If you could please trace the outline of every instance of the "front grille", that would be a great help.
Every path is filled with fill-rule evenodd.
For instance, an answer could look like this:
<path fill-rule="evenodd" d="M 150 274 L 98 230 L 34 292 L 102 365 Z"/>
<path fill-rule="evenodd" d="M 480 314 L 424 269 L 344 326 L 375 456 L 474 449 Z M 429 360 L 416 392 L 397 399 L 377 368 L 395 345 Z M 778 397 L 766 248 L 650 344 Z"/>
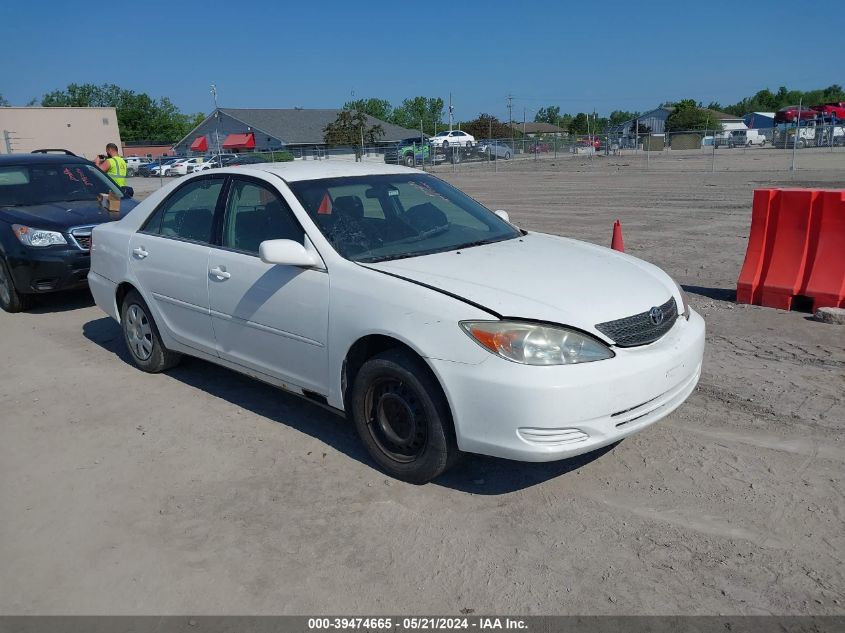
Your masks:
<path fill-rule="evenodd" d="M 597 324 L 596 329 L 606 335 L 620 347 L 630 347 L 649 344 L 659 339 L 670 330 L 678 316 L 676 301 L 671 298 L 658 308 L 662 311 L 663 317 L 662 321 L 658 324 L 653 323 L 650 314 L 651 310 L 613 321 Z"/>
<path fill-rule="evenodd" d="M 85 226 L 72 228 L 70 231 L 70 236 L 73 242 L 80 250 L 89 251 L 91 246 L 93 225 L 91 226 Z"/>

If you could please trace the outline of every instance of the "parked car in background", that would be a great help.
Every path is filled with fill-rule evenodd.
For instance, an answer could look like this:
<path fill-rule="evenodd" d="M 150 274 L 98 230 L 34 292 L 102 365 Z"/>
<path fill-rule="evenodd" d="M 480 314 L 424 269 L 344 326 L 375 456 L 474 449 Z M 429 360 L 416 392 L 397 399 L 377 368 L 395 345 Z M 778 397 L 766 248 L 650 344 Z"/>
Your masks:
<path fill-rule="evenodd" d="M 486 158 L 510 160 L 514 153 L 513 149 L 508 142 L 504 141 L 486 139 L 478 142 L 477 148 L 478 152 Z"/>
<path fill-rule="evenodd" d="M 158 163 L 155 163 L 150 166 L 150 175 L 156 177 L 160 176 L 165 177 L 172 175 L 171 171 L 174 165 L 182 160 L 183 160 L 182 156 Z"/>
<path fill-rule="evenodd" d="M 401 140 L 395 145 L 387 147 L 384 154 L 384 162 L 395 165 L 402 164 L 411 167 L 422 164 L 432 162 L 432 148 L 425 137 L 416 136 Z M 439 155 L 443 161 L 446 156 Z"/>
<path fill-rule="evenodd" d="M 8 312 L 18 312 L 29 308 L 33 295 L 86 286 L 90 260 L 89 255 L 92 227 L 117 218 L 101 207 L 99 194 L 110 193 L 121 198 L 119 215 L 124 215 L 136 206 L 130 187 L 121 188 L 90 161 L 67 152 L 62 154 L 13 154 L 0 157 L 0 308 Z"/>
<path fill-rule="evenodd" d="M 189 167 L 188 173 L 193 173 L 223 166 L 228 162 L 237 159 L 237 154 L 226 153 L 224 154 L 209 156 L 205 157 L 202 162 Z"/>
<path fill-rule="evenodd" d="M 751 146 L 755 145 L 764 146 L 768 141 L 767 137 L 757 129 L 750 129 L 746 131 L 746 145 Z"/>
<path fill-rule="evenodd" d="M 159 158 L 149 163 L 138 168 L 136 176 L 137 175 L 144 177 L 158 176 L 158 167 L 166 165 L 181 159 L 177 157 L 159 157 Z"/>
<path fill-rule="evenodd" d="M 439 178 L 403 166 L 335 160 L 291 162 L 214 170 L 185 177 L 148 196 L 126 219 L 95 228 L 89 284 L 97 305 L 121 324 L 130 359 L 144 372 L 161 372 L 178 364 L 181 353 L 196 356 L 257 378 L 348 415 L 372 459 L 391 476 L 417 483 L 429 481 L 453 465 L 463 451 L 526 461 L 552 461 L 586 453 L 617 442 L 668 415 L 692 393 L 700 377 L 705 337 L 704 320 L 689 307 L 681 287 L 656 266 L 609 248 L 516 228 L 503 210 L 495 213 Z"/>
<path fill-rule="evenodd" d="M 551 149 L 548 143 L 538 141 L 534 141 L 530 146 L 528 150 L 529 153 L 539 154 L 540 153 L 548 153 Z"/>
<path fill-rule="evenodd" d="M 185 175 L 197 165 L 205 162 L 205 158 L 201 157 L 193 157 L 189 158 L 185 158 L 175 162 L 170 166 L 169 175 L 172 176 L 178 176 Z"/>
<path fill-rule="evenodd" d="M 137 175 L 139 169 L 144 166 L 148 165 L 152 161 L 145 157 L 130 156 L 124 158 L 127 165 L 127 176 L 133 176 Z"/>
<path fill-rule="evenodd" d="M 269 162 L 267 161 L 269 160 L 259 155 L 240 154 L 242 155 L 235 155 L 223 160 L 223 167 L 231 167 L 245 165 L 251 165 Z"/>
<path fill-rule="evenodd" d="M 471 148 L 475 143 L 475 138 L 471 135 L 460 130 L 453 130 L 449 131 L 443 131 L 428 139 L 432 146 L 445 148 L 452 147 L 462 147 Z"/>

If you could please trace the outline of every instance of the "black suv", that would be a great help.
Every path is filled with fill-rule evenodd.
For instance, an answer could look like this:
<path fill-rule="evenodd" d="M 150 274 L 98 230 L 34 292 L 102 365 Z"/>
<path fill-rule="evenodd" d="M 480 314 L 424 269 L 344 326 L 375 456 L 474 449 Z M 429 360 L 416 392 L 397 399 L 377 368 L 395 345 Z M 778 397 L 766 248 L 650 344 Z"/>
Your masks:
<path fill-rule="evenodd" d="M 16 154 L 0 156 L 0 307 L 8 312 L 20 312 L 28 307 L 34 294 L 43 293 L 86 286 L 90 260 L 91 231 L 95 225 L 115 219 L 119 214 L 111 214 L 100 205 L 99 196 L 105 192 L 120 196 L 120 218 L 136 206 L 131 187 L 120 187 L 91 162 L 63 150 L 57 154 L 41 150 L 30 154 Z"/>

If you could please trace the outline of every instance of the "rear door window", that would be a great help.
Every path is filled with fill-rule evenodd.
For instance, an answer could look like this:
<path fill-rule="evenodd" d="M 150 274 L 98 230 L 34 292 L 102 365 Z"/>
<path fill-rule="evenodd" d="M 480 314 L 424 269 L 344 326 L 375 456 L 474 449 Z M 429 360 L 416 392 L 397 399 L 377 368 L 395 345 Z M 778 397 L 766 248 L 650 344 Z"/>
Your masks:
<path fill-rule="evenodd" d="M 197 179 L 188 183 L 169 196 L 150 217 L 142 229 L 145 232 L 171 238 L 203 243 L 210 243 L 212 239 L 214 213 L 223 184 L 223 177 Z"/>

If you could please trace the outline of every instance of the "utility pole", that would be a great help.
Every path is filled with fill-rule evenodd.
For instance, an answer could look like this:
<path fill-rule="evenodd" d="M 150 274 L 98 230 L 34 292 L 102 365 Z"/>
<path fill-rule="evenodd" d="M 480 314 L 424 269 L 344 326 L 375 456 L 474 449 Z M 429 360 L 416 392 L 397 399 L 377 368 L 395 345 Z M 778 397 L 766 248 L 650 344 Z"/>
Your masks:
<path fill-rule="evenodd" d="M 219 126 L 219 112 L 217 98 L 217 91 L 216 86 L 213 82 L 211 85 L 211 93 L 213 97 L 215 112 L 214 114 L 215 118 L 215 135 L 216 139 L 217 161 L 219 166 L 221 166 L 220 156 L 221 152 L 220 149 Z"/>
<path fill-rule="evenodd" d="M 453 112 L 452 95 L 450 91 L 449 98 L 449 131 L 453 131 Z"/>
<path fill-rule="evenodd" d="M 509 118 L 508 125 L 511 131 L 511 139 L 513 144 L 514 134 L 512 119 L 512 95 L 508 93 L 507 97 L 508 103 L 507 108 L 508 106 Z"/>

